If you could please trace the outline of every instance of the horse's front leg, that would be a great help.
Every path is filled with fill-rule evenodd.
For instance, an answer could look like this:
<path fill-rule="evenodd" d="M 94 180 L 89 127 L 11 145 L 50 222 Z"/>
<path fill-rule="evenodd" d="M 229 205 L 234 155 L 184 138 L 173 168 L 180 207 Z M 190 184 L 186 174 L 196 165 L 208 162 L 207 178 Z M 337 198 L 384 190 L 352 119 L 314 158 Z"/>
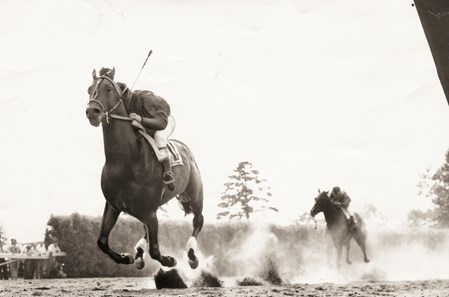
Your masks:
<path fill-rule="evenodd" d="M 370 261 L 368 257 L 367 258 L 366 245 L 366 234 L 362 233 L 362 231 L 358 231 L 354 237 L 357 243 L 360 247 L 362 250 L 364 258 L 364 262 L 367 263 L 371 262 Z"/>
<path fill-rule="evenodd" d="M 131 264 L 134 262 L 134 258 L 130 255 L 125 253 L 119 254 L 110 248 L 108 241 L 110 233 L 116 223 L 117 219 L 121 212 L 115 209 L 106 202 L 106 203 L 102 220 L 101 228 L 99 237 L 97 241 L 97 244 L 101 251 L 105 253 L 117 263 L 122 264 Z"/>
<path fill-rule="evenodd" d="M 144 230 L 144 235 L 137 243 L 135 247 L 136 252 L 135 256 L 135 260 L 134 264 L 137 269 L 143 269 L 145 265 L 144 259 L 145 255 L 145 251 L 148 251 L 148 236 L 147 227 L 143 224 Z"/>
<path fill-rule="evenodd" d="M 144 223 L 145 223 L 149 240 L 149 253 L 152 259 L 159 261 L 163 266 L 170 267 L 174 267 L 177 263 L 176 259 L 170 256 L 165 256 L 161 255 L 159 248 L 158 239 L 158 221 L 156 211 L 157 209 L 151 211 Z"/>

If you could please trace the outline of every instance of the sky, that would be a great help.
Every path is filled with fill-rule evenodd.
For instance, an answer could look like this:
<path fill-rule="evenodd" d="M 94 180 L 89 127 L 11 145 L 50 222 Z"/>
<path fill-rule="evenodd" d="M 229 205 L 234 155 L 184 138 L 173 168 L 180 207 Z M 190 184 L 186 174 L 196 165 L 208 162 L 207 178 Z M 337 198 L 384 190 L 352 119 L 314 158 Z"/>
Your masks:
<path fill-rule="evenodd" d="M 250 161 L 272 188 L 272 203 L 280 212 L 268 217 L 273 223 L 286 224 L 311 209 L 318 188 L 329 189 L 337 184 L 352 197 L 351 209 L 356 211 L 371 203 L 389 220 L 403 220 L 412 208 L 426 209 L 431 206 L 429 199 L 418 195 L 417 182 L 426 168 L 436 169 L 443 163 L 449 129 L 448 107 L 418 15 L 411 1 L 397 0 L 360 1 L 304 0 L 246 0 L 128 1 L 125 7 L 121 1 L 22 1 L 2 0 L 0 4 L 0 80 L 2 85 L 0 97 L 1 176 L 0 199 L 0 222 L 9 238 L 14 237 L 23 242 L 43 239 L 46 222 L 51 214 L 66 215 L 75 212 L 88 215 L 101 216 L 105 201 L 100 188 L 100 175 L 104 159 L 102 129 L 91 126 L 85 116 L 92 70 L 104 67 L 116 67 L 116 80 L 132 85 L 149 51 L 154 51 L 133 89 L 148 89 L 168 100 L 177 123 L 173 137 L 189 145 L 199 165 L 205 186 L 205 223 L 214 222 L 224 185 L 240 161 Z M 169 210 L 169 216 L 182 219 L 183 213 L 179 210 Z"/>

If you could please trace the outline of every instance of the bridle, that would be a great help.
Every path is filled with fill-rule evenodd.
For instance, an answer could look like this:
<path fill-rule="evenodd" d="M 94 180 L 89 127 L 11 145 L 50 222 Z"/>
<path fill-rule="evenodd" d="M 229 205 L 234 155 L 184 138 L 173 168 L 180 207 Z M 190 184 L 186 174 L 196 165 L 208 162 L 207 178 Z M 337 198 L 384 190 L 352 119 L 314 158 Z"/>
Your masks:
<path fill-rule="evenodd" d="M 319 202 L 323 199 L 326 199 L 322 196 L 324 196 L 328 197 L 327 194 L 323 194 L 326 192 L 321 192 L 315 199 L 315 203 L 313 207 L 312 208 L 311 212 L 316 212 L 315 215 L 322 211 L 323 211 L 320 207 L 319 211 L 316 210 L 318 206 L 317 206 Z"/>
<path fill-rule="evenodd" d="M 110 78 L 106 76 L 100 76 L 95 79 L 95 89 L 91 94 L 89 100 L 88 107 L 93 103 L 99 106 L 101 111 L 99 117 L 105 116 L 107 122 L 109 125 L 109 118 L 120 120 L 128 121 L 132 121 L 132 119 L 126 116 L 122 116 L 117 114 L 112 114 L 113 111 L 117 109 L 119 105 L 123 103 L 122 97 L 125 92 L 127 88 L 125 88 L 122 92 L 114 81 Z M 105 112 L 104 105 L 97 99 L 99 95 L 98 88 L 101 82 L 100 80 L 104 80 L 104 79 L 110 82 L 114 87 L 114 89 L 119 97 L 119 101 L 109 110 Z"/>

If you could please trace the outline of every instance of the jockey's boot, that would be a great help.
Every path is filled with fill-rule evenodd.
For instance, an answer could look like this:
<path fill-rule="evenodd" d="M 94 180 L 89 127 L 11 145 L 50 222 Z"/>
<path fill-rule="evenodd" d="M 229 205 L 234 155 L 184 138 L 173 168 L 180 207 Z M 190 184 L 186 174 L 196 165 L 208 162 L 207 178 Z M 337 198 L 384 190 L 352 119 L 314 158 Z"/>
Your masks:
<path fill-rule="evenodd" d="M 174 191 L 176 189 L 175 185 L 175 181 L 173 172 L 171 170 L 170 162 L 168 158 L 164 160 L 163 159 L 162 163 L 164 170 L 163 177 L 163 181 L 167 186 L 170 191 Z"/>
<path fill-rule="evenodd" d="M 356 223 L 353 215 L 350 215 L 349 223 L 349 227 L 352 231 L 353 230 L 356 228 Z"/>

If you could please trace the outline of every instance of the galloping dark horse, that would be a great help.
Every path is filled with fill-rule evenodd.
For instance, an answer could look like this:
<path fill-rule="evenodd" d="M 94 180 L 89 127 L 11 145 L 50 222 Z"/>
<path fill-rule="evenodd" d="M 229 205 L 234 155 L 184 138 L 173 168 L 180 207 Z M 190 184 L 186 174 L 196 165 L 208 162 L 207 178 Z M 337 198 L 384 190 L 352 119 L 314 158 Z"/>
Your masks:
<path fill-rule="evenodd" d="M 342 210 L 330 200 L 327 190 L 323 192 L 320 192 L 317 198 L 315 198 L 315 204 L 311 210 L 311 214 L 314 218 L 318 213 L 323 212 L 329 233 L 337 250 L 337 265 L 340 266 L 340 262 L 343 246 L 346 246 L 346 260 L 348 264 L 352 264 L 349 257 L 350 241 L 353 237 L 362 250 L 364 256 L 364 260 L 367 264 L 369 260 L 366 253 L 366 230 L 364 222 L 360 216 L 356 213 L 354 214 L 356 225 L 352 230 L 348 224 L 347 219 Z"/>
<path fill-rule="evenodd" d="M 164 204 L 176 196 L 182 197 L 181 201 L 185 212 L 193 214 L 193 233 L 187 245 L 189 262 L 190 266 L 195 269 L 198 265 L 198 259 L 194 253 L 197 245 L 196 238 L 203 225 L 203 186 L 198 167 L 190 150 L 186 145 L 178 141 L 174 141 L 182 157 L 183 165 L 174 167 L 173 171 L 176 181 L 176 191 L 166 190 L 162 180 L 162 167 L 153 150 L 141 135 L 133 127 L 127 111 L 133 93 L 123 84 L 114 82 L 115 68 L 109 72 L 97 77 L 95 69 L 92 74 L 94 80 L 88 90 L 90 98 L 86 111 L 86 115 L 92 125 L 98 127 L 102 123 L 105 154 L 105 163 L 102 171 L 101 186 L 106 201 L 99 238 L 97 242 L 100 249 L 112 258 L 116 263 L 131 264 L 135 262 L 134 256 L 124 253 L 119 254 L 109 247 L 108 238 L 121 212 L 126 212 L 141 221 L 144 225 L 145 233 L 144 238 L 149 247 L 149 253 L 152 258 L 160 262 L 163 266 L 172 267 L 176 265 L 176 259 L 170 256 L 161 255 L 158 242 L 158 221 L 156 212 L 159 206 Z M 136 263 L 138 268 L 143 268 L 142 251 L 137 250 Z"/>

